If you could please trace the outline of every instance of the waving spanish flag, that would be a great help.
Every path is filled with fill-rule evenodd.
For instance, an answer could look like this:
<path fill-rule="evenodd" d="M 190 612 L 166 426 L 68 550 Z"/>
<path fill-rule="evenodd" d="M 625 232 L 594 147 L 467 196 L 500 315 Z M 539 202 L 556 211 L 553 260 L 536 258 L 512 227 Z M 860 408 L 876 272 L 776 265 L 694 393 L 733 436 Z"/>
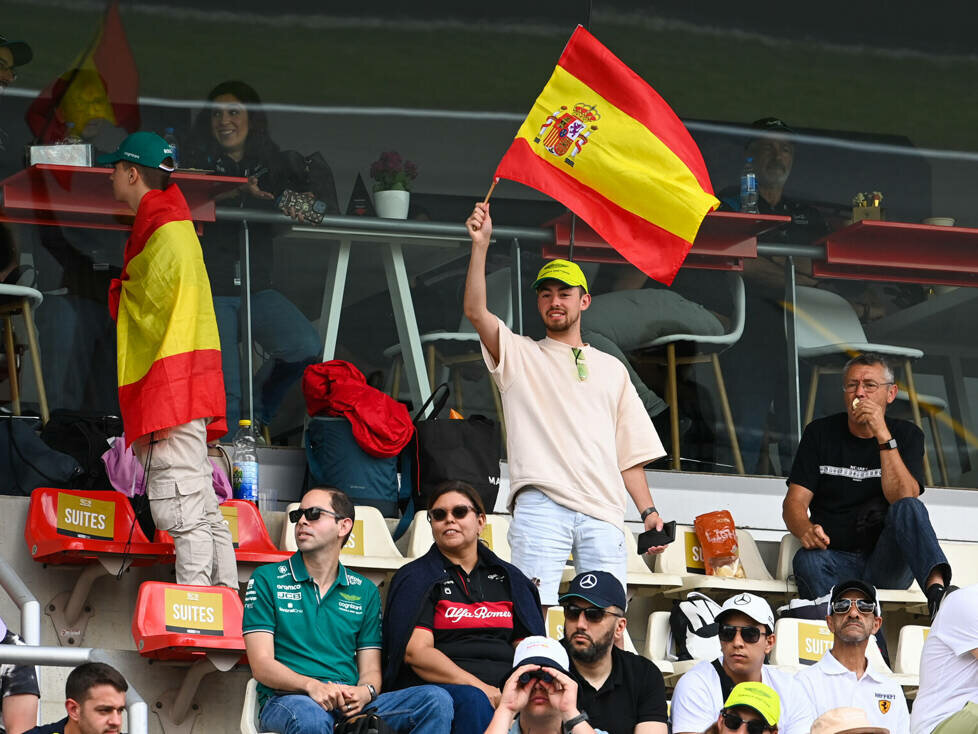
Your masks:
<path fill-rule="evenodd" d="M 126 249 L 121 279 L 113 283 L 108 304 L 117 321 L 117 365 L 120 403 L 127 445 L 140 436 L 199 418 L 214 418 L 207 430 L 208 441 L 227 433 L 225 417 L 226 404 L 221 362 L 220 342 L 209 281 L 187 203 L 175 184 L 163 191 L 149 191 L 141 201 Z"/>
<path fill-rule="evenodd" d="M 644 81 L 585 29 L 579 25 L 563 52 L 554 71 L 496 170 L 496 176 L 524 183 L 567 205 L 630 262 L 654 279 L 670 285 L 689 250 L 705 215 L 718 206 L 702 156 L 691 136 L 668 104 Z"/>
<path fill-rule="evenodd" d="M 39 94 L 26 113 L 26 120 L 37 141 L 44 143 L 59 141 L 65 137 L 68 123 L 73 124 L 73 134 L 81 137 L 89 121 L 102 120 L 133 133 L 141 127 L 138 101 L 139 75 L 118 9 L 118 0 L 109 0 L 100 25 L 90 43 L 73 62 L 69 69 L 54 80 Z"/>

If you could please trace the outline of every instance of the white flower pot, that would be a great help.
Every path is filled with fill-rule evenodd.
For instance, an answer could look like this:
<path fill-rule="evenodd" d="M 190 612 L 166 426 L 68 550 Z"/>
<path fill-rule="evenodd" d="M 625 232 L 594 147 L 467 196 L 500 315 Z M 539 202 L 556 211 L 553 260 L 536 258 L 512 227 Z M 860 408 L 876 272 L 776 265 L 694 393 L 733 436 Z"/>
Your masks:
<path fill-rule="evenodd" d="M 383 218 L 406 219 L 409 211 L 410 192 L 402 190 L 386 190 L 382 191 L 376 191 L 374 195 L 374 200 L 377 216 Z"/>

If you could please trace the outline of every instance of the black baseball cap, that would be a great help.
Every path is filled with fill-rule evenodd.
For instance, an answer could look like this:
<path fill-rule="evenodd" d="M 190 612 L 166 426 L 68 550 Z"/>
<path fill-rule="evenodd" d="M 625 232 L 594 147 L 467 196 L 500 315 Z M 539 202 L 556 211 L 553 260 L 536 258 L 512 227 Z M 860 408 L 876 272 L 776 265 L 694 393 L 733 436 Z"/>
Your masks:
<path fill-rule="evenodd" d="M 581 598 L 600 608 L 615 606 L 623 610 L 626 609 L 627 601 L 625 590 L 620 581 L 613 574 L 603 571 L 587 571 L 579 574 L 573 579 L 567 592 L 559 597 L 559 603 L 563 604 L 567 600 L 573 598 Z"/>
<path fill-rule="evenodd" d="M 22 66 L 30 62 L 34 56 L 31 48 L 25 41 L 9 40 L 4 36 L 0 35 L 0 48 L 7 48 L 11 51 L 13 58 L 13 65 L 16 67 Z"/>
<path fill-rule="evenodd" d="M 880 603 L 878 599 L 877 591 L 875 587 L 858 579 L 850 579 L 835 585 L 830 591 L 830 604 L 840 599 L 845 592 L 850 591 L 857 591 L 863 594 L 867 599 L 875 604 L 876 608 L 875 612 L 876 616 L 882 616 Z"/>
<path fill-rule="evenodd" d="M 772 132 L 794 133 L 794 130 L 781 120 L 775 117 L 765 117 L 754 121 L 751 125 L 752 128 L 768 132 Z"/>

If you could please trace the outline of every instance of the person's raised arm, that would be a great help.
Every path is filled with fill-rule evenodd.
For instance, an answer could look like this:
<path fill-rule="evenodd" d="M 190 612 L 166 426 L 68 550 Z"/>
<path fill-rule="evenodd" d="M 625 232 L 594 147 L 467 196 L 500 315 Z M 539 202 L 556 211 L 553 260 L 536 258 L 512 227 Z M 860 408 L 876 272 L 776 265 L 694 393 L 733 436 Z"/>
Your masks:
<path fill-rule="evenodd" d="M 466 221 L 466 227 L 472 242 L 470 261 L 467 273 L 463 304 L 464 314 L 472 324 L 495 363 L 499 362 L 499 320 L 488 310 L 486 287 L 486 259 L 492 233 L 492 222 L 489 212 L 489 204 L 480 202 L 476 204 L 472 213 Z"/>
<path fill-rule="evenodd" d="M 901 453 L 905 451 L 913 455 L 916 466 L 923 466 L 923 445 L 922 440 L 910 446 L 900 446 L 895 450 L 880 450 L 881 476 L 881 485 L 884 496 L 890 504 L 907 497 L 919 497 L 920 485 L 907 466 Z M 890 441 L 893 437 L 885 420 L 885 407 L 870 400 L 862 400 L 853 409 L 853 418 L 856 422 L 868 425 L 878 444 L 884 444 Z M 891 386 L 894 396 L 896 392 L 896 386 Z"/>
<path fill-rule="evenodd" d="M 811 522 L 809 516 L 809 507 L 813 494 L 809 489 L 798 484 L 789 484 L 788 491 L 783 502 L 783 519 L 789 531 L 798 538 L 805 549 L 825 549 L 829 547 L 830 541 L 822 526 Z"/>
<path fill-rule="evenodd" d="M 478 688 L 484 692 L 494 707 L 498 705 L 501 693 L 498 688 L 486 684 L 474 675 L 461 668 L 446 655 L 435 647 L 433 633 L 429 630 L 422 627 L 415 627 L 406 647 L 404 660 L 420 678 L 430 683 L 463 684 Z"/>
<path fill-rule="evenodd" d="M 316 679 L 296 673 L 274 658 L 274 635 L 270 632 L 257 631 L 244 634 L 248 659 L 254 678 L 267 687 L 279 691 L 305 693 L 328 711 L 341 707 L 344 702 L 341 686 L 331 683 L 324 683 Z"/>

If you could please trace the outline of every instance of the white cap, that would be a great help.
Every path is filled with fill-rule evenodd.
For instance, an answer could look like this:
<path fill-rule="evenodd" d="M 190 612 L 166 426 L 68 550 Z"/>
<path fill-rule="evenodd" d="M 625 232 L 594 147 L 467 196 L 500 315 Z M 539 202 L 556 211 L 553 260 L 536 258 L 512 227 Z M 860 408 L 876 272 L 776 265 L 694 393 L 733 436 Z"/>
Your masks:
<path fill-rule="evenodd" d="M 513 662 L 513 669 L 526 664 L 533 664 L 555 668 L 566 674 L 569 669 L 569 659 L 566 651 L 560 643 L 553 639 L 545 636 L 528 636 L 519 643 L 515 650 Z"/>
<path fill-rule="evenodd" d="M 762 598 L 749 593 L 742 593 L 729 598 L 722 604 L 721 611 L 715 616 L 718 624 L 727 613 L 739 612 L 751 618 L 756 622 L 767 626 L 769 634 L 774 632 L 774 616 L 768 603 Z"/>

